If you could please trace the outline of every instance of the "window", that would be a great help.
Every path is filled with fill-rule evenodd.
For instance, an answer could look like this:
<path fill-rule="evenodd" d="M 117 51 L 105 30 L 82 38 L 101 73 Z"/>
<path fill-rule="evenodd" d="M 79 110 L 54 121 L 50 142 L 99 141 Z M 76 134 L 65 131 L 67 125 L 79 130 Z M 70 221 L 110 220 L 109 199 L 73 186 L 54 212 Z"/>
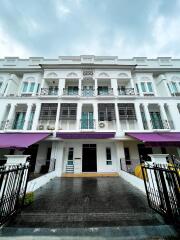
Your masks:
<path fill-rule="evenodd" d="M 28 82 L 23 82 L 22 92 L 26 93 L 28 88 Z"/>
<path fill-rule="evenodd" d="M 73 158 L 74 152 L 74 148 L 69 148 L 68 153 L 68 165 L 73 165 Z"/>
<path fill-rule="evenodd" d="M 115 105 L 113 104 L 98 104 L 98 117 L 99 121 L 112 121 L 116 119 L 115 116 Z"/>
<path fill-rule="evenodd" d="M 60 120 L 76 120 L 77 112 L 77 104 L 73 104 L 72 102 L 72 104 L 62 103 L 61 105 L 60 116 Z"/>
<path fill-rule="evenodd" d="M 146 92 L 146 90 L 145 83 L 143 82 L 141 82 L 141 86 L 142 92 Z"/>
<path fill-rule="evenodd" d="M 98 89 L 98 95 L 107 95 L 108 93 L 108 86 L 99 86 Z"/>
<path fill-rule="evenodd" d="M 36 82 L 32 82 L 30 83 L 29 92 L 33 92 L 34 91 L 35 83 Z"/>
<path fill-rule="evenodd" d="M 68 95 L 78 95 L 78 87 L 76 86 L 68 86 Z"/>
<path fill-rule="evenodd" d="M 56 120 L 57 108 L 58 104 L 56 103 L 52 103 L 46 104 L 48 103 L 42 103 L 41 106 L 41 108 L 39 120 Z"/>
<path fill-rule="evenodd" d="M 38 82 L 36 93 L 38 93 L 39 92 L 40 84 Z"/>
<path fill-rule="evenodd" d="M 135 84 L 137 93 L 139 94 L 139 87 L 137 83 Z"/>
<path fill-rule="evenodd" d="M 125 147 L 124 150 L 125 157 L 126 165 L 131 165 L 130 155 L 129 150 L 129 148 L 127 147 Z"/>
<path fill-rule="evenodd" d="M 141 88 L 143 93 L 148 93 L 146 92 L 152 93 L 153 91 L 153 89 L 152 82 L 141 82 Z"/>
<path fill-rule="evenodd" d="M 149 92 L 153 92 L 152 83 L 151 82 L 147 82 L 147 87 Z"/>
<path fill-rule="evenodd" d="M 136 115 L 135 108 L 133 103 L 126 103 L 128 104 L 122 103 L 123 104 L 119 103 L 118 106 L 119 114 L 119 118 L 123 120 L 136 120 Z"/>
<path fill-rule="evenodd" d="M 111 148 L 107 147 L 106 150 L 106 164 L 108 165 L 112 165 L 111 152 Z"/>

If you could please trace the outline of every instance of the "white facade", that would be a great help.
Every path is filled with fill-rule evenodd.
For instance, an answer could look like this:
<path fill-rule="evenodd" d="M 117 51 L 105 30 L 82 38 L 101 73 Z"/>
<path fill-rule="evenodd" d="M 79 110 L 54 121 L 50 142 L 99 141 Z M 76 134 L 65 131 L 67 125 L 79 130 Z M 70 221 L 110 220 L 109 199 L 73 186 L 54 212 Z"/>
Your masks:
<path fill-rule="evenodd" d="M 1 108 L 0 121 L 0 133 L 11 132 L 48 132 L 52 135 L 42 142 L 38 143 L 34 171 L 39 173 L 48 160 L 55 159 L 56 170 L 58 177 L 67 172 L 79 173 L 84 171 L 111 172 L 119 172 L 120 168 L 133 172 L 135 167 L 139 162 L 140 155 L 138 147 L 143 144 L 125 135 L 129 132 L 180 132 L 180 59 L 163 58 L 151 59 L 144 58 L 122 59 L 115 57 L 87 56 L 79 56 L 75 57 L 60 57 L 56 59 L 32 58 L 27 59 L 11 58 L 0 59 L 0 104 Z M 96 153 L 96 167 L 92 170 L 83 165 L 88 157 L 88 150 L 83 152 L 83 144 L 87 144 L 89 148 L 95 148 L 95 153 L 89 152 L 94 159 Z M 65 139 L 56 135 L 60 133 L 96 133 L 94 138 Z M 180 148 L 171 146 L 151 147 L 152 153 L 159 153 L 163 151 L 180 157 Z M 96 136 L 101 132 L 108 133 L 114 132 L 114 137 L 97 140 Z M 9 153 L 8 149 L 0 149 L 0 158 Z"/>

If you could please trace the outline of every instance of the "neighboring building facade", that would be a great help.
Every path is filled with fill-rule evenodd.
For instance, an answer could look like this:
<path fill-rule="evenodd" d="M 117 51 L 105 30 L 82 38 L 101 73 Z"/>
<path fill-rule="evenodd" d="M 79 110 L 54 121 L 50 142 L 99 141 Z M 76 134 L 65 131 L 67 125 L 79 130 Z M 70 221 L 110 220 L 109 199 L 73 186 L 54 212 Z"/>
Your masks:
<path fill-rule="evenodd" d="M 54 165 L 58 176 L 64 173 L 99 172 L 119 172 L 120 168 L 133 172 L 136 165 L 140 163 L 140 156 L 145 159 L 149 153 L 168 153 L 180 158 L 180 59 L 172 59 L 167 57 L 152 59 L 141 57 L 130 59 L 120 59 L 113 57 L 90 56 L 62 57 L 57 59 L 31 58 L 27 59 L 11 58 L 0 59 L 0 104 L 1 108 L 0 121 L 0 133 L 2 141 L 5 134 L 14 133 L 18 134 L 45 133 L 50 134 L 34 144 L 29 144 L 27 149 L 16 146 L 0 145 L 0 157 L 10 153 L 31 154 L 31 170 L 38 173 L 45 171 Z"/>

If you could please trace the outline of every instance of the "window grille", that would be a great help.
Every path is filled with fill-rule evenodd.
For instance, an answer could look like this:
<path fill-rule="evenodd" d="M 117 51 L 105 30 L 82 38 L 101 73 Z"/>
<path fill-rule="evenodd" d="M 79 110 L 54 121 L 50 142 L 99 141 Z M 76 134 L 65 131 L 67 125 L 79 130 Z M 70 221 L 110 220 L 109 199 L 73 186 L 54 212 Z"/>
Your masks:
<path fill-rule="evenodd" d="M 61 105 L 60 116 L 60 120 L 76 120 L 77 112 L 77 104 L 70 104 L 62 103 Z"/>
<path fill-rule="evenodd" d="M 39 120 L 56 120 L 57 108 L 58 104 L 56 103 L 52 103 L 46 104 L 48 103 L 42 103 L 41 106 L 41 108 Z"/>
<path fill-rule="evenodd" d="M 125 104 L 126 103 L 122 103 L 120 104 L 119 102 L 118 106 L 119 114 L 119 118 L 122 120 L 136 120 L 136 115 L 135 108 L 133 103 L 129 103 Z"/>
<path fill-rule="evenodd" d="M 112 121 L 116 119 L 115 116 L 115 105 L 113 104 L 98 104 L 98 117 L 99 121 Z"/>

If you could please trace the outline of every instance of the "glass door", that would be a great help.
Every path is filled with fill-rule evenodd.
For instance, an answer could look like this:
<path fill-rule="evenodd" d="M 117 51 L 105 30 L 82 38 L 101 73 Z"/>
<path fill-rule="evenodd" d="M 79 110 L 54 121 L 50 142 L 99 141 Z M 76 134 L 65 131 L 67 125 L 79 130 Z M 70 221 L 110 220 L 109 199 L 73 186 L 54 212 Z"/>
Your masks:
<path fill-rule="evenodd" d="M 13 129 L 23 129 L 25 118 L 25 112 L 17 112 L 15 118 L 13 126 Z"/>
<path fill-rule="evenodd" d="M 151 119 L 152 123 L 153 129 L 163 129 L 163 124 L 160 113 L 158 112 L 150 112 Z"/>
<path fill-rule="evenodd" d="M 82 112 L 81 128 L 82 129 L 93 129 L 94 127 L 94 125 L 93 112 Z"/>

